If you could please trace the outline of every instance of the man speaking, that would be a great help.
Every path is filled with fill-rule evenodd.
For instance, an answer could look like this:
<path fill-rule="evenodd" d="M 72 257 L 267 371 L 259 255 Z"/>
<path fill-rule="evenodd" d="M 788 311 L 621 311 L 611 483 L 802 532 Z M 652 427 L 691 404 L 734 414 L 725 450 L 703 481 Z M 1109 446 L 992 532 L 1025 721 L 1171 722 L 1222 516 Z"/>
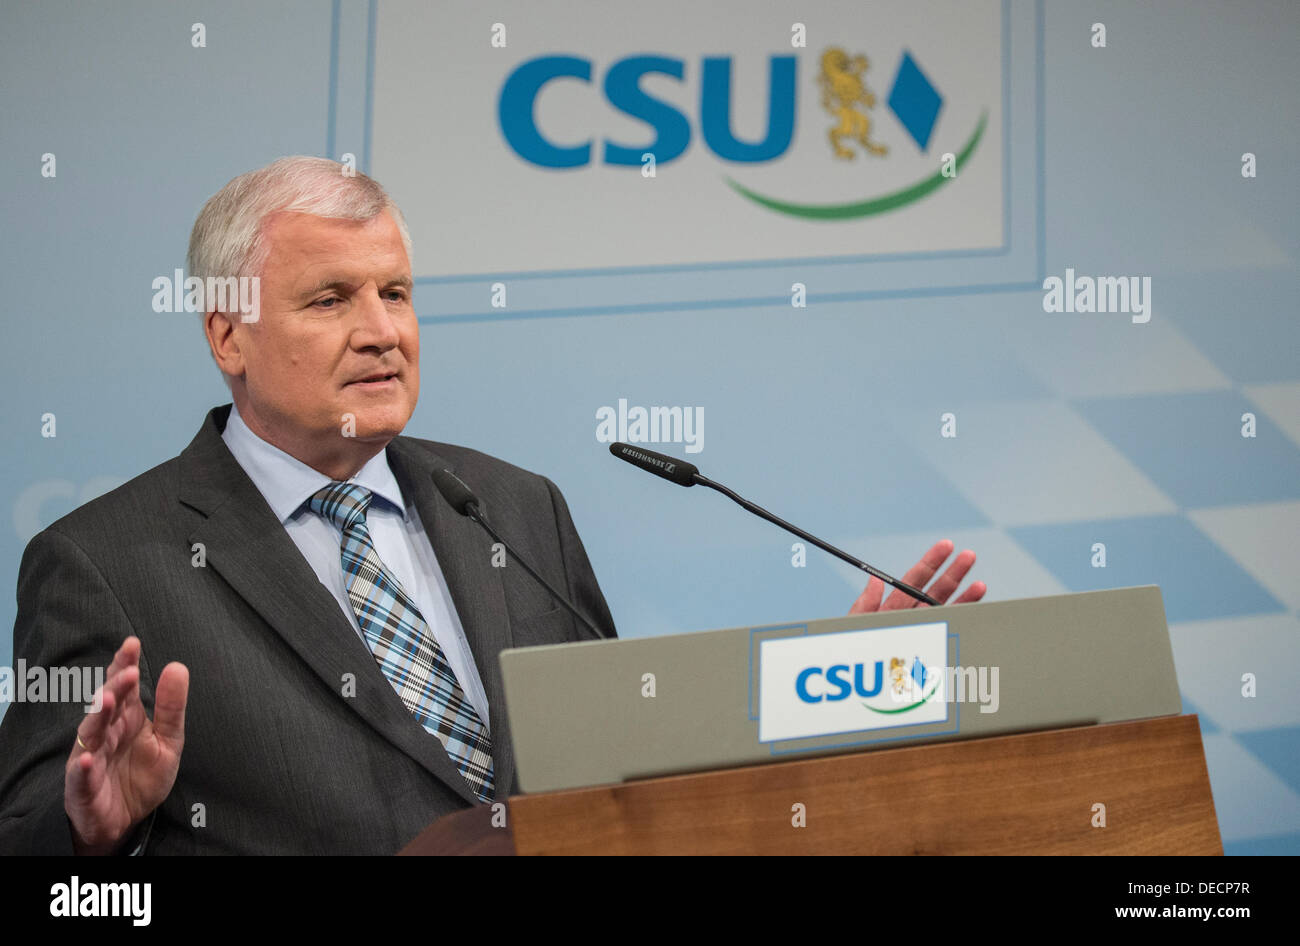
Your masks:
<path fill-rule="evenodd" d="M 233 404 L 213 409 L 182 454 L 71 513 L 31 539 L 21 563 L 13 653 L 32 667 L 108 667 L 97 712 L 76 703 L 15 702 L 0 725 L 0 851 L 8 853 L 395 853 L 440 815 L 517 792 L 497 657 L 501 649 L 590 638 L 589 632 L 521 569 L 494 567 L 491 539 L 441 498 L 430 476 L 449 469 L 473 489 L 499 531 L 596 626 L 612 637 L 614 624 L 563 498 L 551 481 L 471 449 L 401 436 L 419 395 L 419 326 L 413 309 L 409 238 L 402 214 L 374 180 L 327 160 L 297 156 L 237 177 L 206 203 L 195 224 L 187 257 L 190 276 L 258 278 L 256 313 L 207 302 L 202 318 L 211 353 L 230 387 Z M 852 608 L 856 612 L 916 604 L 873 578 Z M 950 599 L 975 560 L 967 550 L 926 590 L 941 603 Z M 954 550 L 947 541 L 936 544 L 903 580 L 924 588 Z M 979 601 L 986 588 L 976 581 L 956 601 Z"/>

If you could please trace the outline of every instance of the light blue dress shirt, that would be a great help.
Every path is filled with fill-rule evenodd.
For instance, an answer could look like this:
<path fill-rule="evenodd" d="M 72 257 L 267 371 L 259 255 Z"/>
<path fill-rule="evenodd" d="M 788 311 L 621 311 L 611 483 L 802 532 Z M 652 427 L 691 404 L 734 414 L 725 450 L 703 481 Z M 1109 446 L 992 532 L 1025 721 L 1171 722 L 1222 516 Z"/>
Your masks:
<path fill-rule="evenodd" d="M 406 504 L 383 450 L 379 452 L 350 481 L 375 494 L 366 516 L 368 530 L 380 559 L 414 601 L 441 648 L 464 693 L 486 727 L 490 727 L 488 705 L 480 677 L 443 574 L 417 511 Z M 368 650 L 370 649 L 349 600 L 341 560 L 341 532 L 333 523 L 311 511 L 306 501 L 332 480 L 254 434 L 233 405 L 222 439 L 265 499 L 319 579 L 331 593 Z"/>

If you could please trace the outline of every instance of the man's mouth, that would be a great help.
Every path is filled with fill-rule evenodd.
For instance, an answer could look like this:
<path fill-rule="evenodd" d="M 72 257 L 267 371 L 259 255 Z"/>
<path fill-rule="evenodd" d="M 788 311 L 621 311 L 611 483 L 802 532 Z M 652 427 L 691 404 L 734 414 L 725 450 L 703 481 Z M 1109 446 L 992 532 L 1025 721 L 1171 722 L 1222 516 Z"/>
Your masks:
<path fill-rule="evenodd" d="M 393 371 L 384 371 L 369 374 L 348 383 L 348 385 L 381 385 L 394 381 L 397 377 L 397 372 Z"/>

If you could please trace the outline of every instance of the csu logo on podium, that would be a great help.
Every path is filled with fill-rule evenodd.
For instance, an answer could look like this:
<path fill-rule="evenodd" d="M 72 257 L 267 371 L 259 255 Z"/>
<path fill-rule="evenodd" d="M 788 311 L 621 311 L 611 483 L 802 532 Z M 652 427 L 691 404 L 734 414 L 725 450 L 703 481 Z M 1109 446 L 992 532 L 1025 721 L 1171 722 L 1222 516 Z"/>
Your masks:
<path fill-rule="evenodd" d="M 947 622 L 763 640 L 759 650 L 759 741 L 767 742 L 946 721 L 950 709 L 945 701 L 943 669 L 947 663 Z"/>
<path fill-rule="evenodd" d="M 857 697 L 868 710 L 884 714 L 901 714 L 917 709 L 936 695 L 942 677 L 930 671 L 918 655 L 910 660 L 892 656 L 888 661 L 889 689 L 885 688 L 885 660 L 877 659 L 872 666 L 861 662 L 852 665 L 835 664 L 825 668 L 815 665 L 802 669 L 795 679 L 795 690 L 799 699 L 807 703 L 834 702 Z M 817 680 L 822 680 L 829 689 L 825 692 L 812 692 Z M 891 707 L 878 706 L 881 696 L 889 697 L 895 705 Z"/>

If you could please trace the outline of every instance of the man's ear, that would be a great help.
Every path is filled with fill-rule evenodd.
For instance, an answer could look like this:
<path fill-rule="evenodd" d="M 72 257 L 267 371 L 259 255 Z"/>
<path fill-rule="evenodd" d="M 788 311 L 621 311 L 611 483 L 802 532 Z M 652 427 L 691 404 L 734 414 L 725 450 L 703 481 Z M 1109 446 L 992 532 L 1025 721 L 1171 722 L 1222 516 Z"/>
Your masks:
<path fill-rule="evenodd" d="M 240 347 L 240 340 L 236 331 L 234 321 L 229 314 L 217 311 L 211 311 L 206 314 L 204 326 L 206 335 L 213 357 L 221 371 L 228 376 L 238 377 L 243 375 L 245 368 L 243 354 Z"/>

